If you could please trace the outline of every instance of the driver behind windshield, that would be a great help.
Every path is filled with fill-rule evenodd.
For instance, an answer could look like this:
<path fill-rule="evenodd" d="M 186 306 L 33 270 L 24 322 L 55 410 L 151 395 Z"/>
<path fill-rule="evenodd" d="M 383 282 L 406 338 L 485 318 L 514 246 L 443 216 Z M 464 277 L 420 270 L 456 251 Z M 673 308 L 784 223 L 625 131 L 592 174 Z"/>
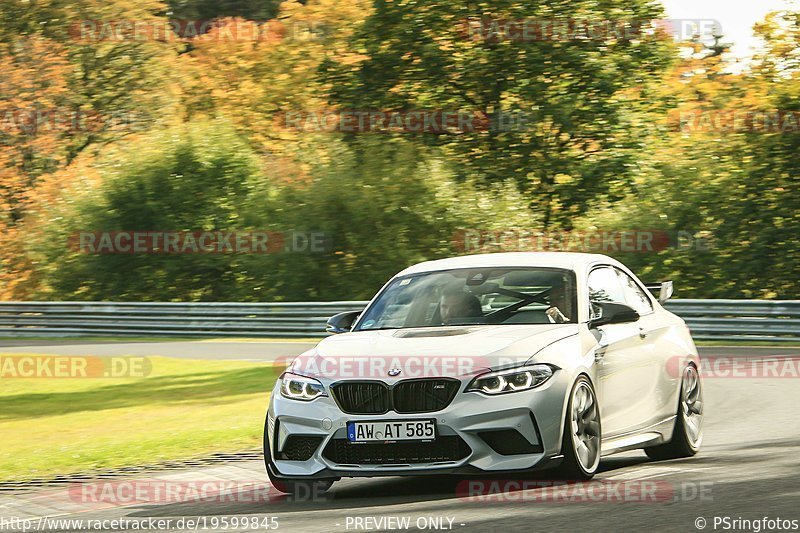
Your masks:
<path fill-rule="evenodd" d="M 439 305 L 439 311 L 443 325 L 451 325 L 471 319 L 476 318 L 483 317 L 480 301 L 477 297 L 464 291 L 460 285 L 451 285 L 444 289 L 440 298 Z"/>

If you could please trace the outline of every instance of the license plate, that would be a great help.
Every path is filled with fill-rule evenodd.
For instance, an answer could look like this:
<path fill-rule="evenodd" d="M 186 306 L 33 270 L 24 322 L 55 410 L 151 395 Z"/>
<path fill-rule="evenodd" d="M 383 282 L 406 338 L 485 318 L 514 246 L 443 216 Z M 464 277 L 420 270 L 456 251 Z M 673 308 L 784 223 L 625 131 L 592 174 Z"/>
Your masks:
<path fill-rule="evenodd" d="M 360 422 L 347 422 L 348 441 L 353 442 L 365 442 L 408 441 L 412 440 L 429 441 L 434 440 L 436 436 L 435 420 L 408 420 L 406 421 L 382 421 Z"/>

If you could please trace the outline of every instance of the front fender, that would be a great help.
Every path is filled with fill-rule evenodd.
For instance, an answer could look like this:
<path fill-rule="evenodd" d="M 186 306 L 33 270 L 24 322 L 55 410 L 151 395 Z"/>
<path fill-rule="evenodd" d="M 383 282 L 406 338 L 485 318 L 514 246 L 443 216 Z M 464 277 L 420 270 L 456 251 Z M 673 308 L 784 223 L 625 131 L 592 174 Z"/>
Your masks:
<path fill-rule="evenodd" d="M 584 375 L 588 378 L 597 396 L 598 392 L 595 385 L 597 378 L 597 371 L 595 361 L 595 354 L 598 347 L 597 339 L 585 325 L 582 325 L 578 335 L 568 337 L 544 347 L 528 360 L 527 364 L 542 363 L 550 364 L 559 368 L 561 387 L 563 395 L 558 433 L 550 432 L 554 449 L 561 450 L 568 405 L 571 392 L 574 385 L 579 376 Z M 598 398 L 598 409 L 602 405 Z M 602 421 L 602 408 L 600 413 Z"/>

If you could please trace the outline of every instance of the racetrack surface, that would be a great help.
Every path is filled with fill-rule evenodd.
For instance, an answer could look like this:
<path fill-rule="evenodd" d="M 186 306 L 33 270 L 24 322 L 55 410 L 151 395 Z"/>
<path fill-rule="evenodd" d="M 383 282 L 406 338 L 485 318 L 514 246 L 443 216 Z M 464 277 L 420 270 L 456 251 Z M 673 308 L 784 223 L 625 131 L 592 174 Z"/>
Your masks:
<path fill-rule="evenodd" d="M 693 458 L 661 462 L 650 461 L 640 450 L 606 458 L 596 479 L 623 492 L 623 498 L 608 496 L 588 501 L 572 492 L 561 497 L 547 496 L 547 489 L 535 489 L 521 493 L 501 483 L 501 493 L 483 501 L 470 501 L 463 497 L 463 480 L 442 477 L 346 479 L 336 483 L 326 497 L 303 502 L 280 498 L 256 502 L 246 500 L 116 505 L 101 509 L 72 501 L 66 505 L 48 491 L 0 495 L 0 517 L 58 515 L 62 518 L 99 519 L 130 518 L 205 518 L 277 517 L 280 531 L 352 531 L 368 529 L 394 529 L 394 523 L 356 522 L 356 518 L 410 517 L 410 530 L 417 531 L 417 520 L 438 519 L 454 530 L 473 531 L 499 530 L 516 531 L 584 530 L 595 531 L 649 530 L 654 531 L 699 531 L 695 524 L 699 516 L 707 521 L 705 530 L 714 531 L 714 516 L 760 520 L 764 517 L 800 520 L 800 426 L 797 415 L 800 404 L 800 386 L 796 377 L 771 378 L 712 377 L 705 379 L 705 441 L 700 454 Z M 266 483 L 265 471 L 259 461 L 246 461 L 219 467 L 201 467 L 146 476 L 146 480 L 168 476 L 183 480 L 227 479 L 240 483 Z M 643 502 L 637 489 L 644 482 L 655 483 L 661 497 Z M 737 355 L 781 352 L 773 348 L 753 350 L 738 348 Z M 227 349 L 237 353 L 242 346 L 226 343 Z M 634 489 L 631 497 L 624 497 L 625 488 Z M 291 343 L 295 351 L 304 349 L 297 343 Z M 712 352 L 730 353 L 717 347 Z M 545 484 L 554 477 L 544 476 Z"/>

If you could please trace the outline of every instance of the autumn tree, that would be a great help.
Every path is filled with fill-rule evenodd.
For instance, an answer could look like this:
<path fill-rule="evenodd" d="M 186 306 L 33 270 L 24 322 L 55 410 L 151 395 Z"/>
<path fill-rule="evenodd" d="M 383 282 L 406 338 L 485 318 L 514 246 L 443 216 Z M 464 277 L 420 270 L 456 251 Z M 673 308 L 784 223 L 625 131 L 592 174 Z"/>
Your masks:
<path fill-rule="evenodd" d="M 364 59 L 353 64 L 331 60 L 324 70 L 334 88 L 333 102 L 341 107 L 359 109 L 431 109 L 476 112 L 495 121 L 488 131 L 466 131 L 459 135 L 423 136 L 422 141 L 442 147 L 460 176 L 491 182 L 511 179 L 526 193 L 530 207 L 540 215 L 542 226 L 570 227 L 572 218 L 585 212 L 596 198 L 614 193 L 613 184 L 628 182 L 636 171 L 641 142 L 631 123 L 639 108 L 648 105 L 648 92 L 639 90 L 655 82 L 672 60 L 671 45 L 659 32 L 628 32 L 642 22 L 663 17 L 659 5 L 637 0 L 611 5 L 589 0 L 541 4 L 506 1 L 482 4 L 377 1 L 371 16 L 362 25 L 352 47 L 363 52 Z M 518 115 L 526 119 L 521 126 L 504 127 L 502 118 Z M 506 28 L 514 24 L 535 26 L 528 37 L 518 28 L 515 37 Z M 582 32 L 582 26 L 600 28 L 592 34 Z"/>
<path fill-rule="evenodd" d="M 800 168 L 797 163 L 800 100 L 798 90 L 797 51 L 799 47 L 796 14 L 785 12 L 771 15 L 757 27 L 767 46 L 742 73 L 728 58 L 724 38 L 707 45 L 696 42 L 686 44 L 683 58 L 661 87 L 668 105 L 654 112 L 651 123 L 660 125 L 660 133 L 648 136 L 647 158 L 643 162 L 643 171 L 632 193 L 617 205 L 608 205 L 580 224 L 623 229 L 657 229 L 667 231 L 675 238 L 672 247 L 651 253 L 619 254 L 620 258 L 648 279 L 677 279 L 678 297 L 719 298 L 797 298 L 798 290 L 792 266 L 800 256 L 796 236 L 800 228 L 797 207 L 800 200 Z"/>

